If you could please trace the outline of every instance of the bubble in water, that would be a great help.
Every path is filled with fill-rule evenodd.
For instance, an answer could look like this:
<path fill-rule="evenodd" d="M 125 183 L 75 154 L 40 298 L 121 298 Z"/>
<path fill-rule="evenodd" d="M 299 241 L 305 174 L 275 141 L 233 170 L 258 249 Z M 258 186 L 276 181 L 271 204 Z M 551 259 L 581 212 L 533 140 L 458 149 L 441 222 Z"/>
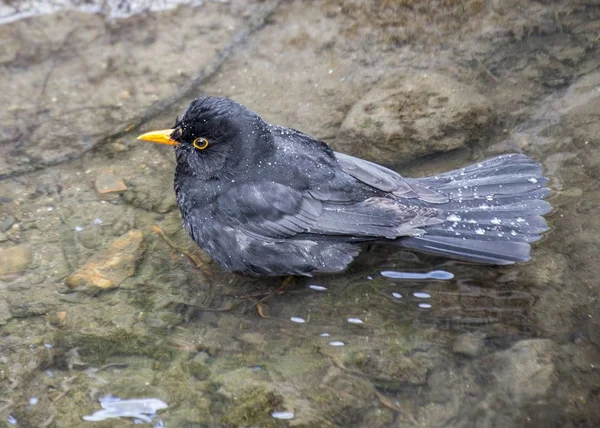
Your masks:
<path fill-rule="evenodd" d="M 84 230 L 84 228 L 80 226 L 76 226 L 75 229 L 76 232 L 80 232 Z"/>
<path fill-rule="evenodd" d="M 537 183 L 539 181 L 534 177 L 532 177 L 528 179 L 529 182 L 533 184 Z"/>
<path fill-rule="evenodd" d="M 493 195 L 487 195 L 486 198 L 487 201 L 493 201 L 494 197 L 493 199 Z"/>
<path fill-rule="evenodd" d="M 483 235 L 485 234 L 485 230 L 481 228 L 479 228 L 475 230 L 475 233 L 479 235 Z"/>
<path fill-rule="evenodd" d="M 294 418 L 295 416 L 293 412 L 287 411 L 283 411 L 279 412 L 272 412 L 271 415 L 273 418 L 283 420 L 289 420 Z"/>
<path fill-rule="evenodd" d="M 319 291 L 323 291 L 327 290 L 327 288 L 323 286 L 317 285 L 309 285 L 309 288 Z"/>
<path fill-rule="evenodd" d="M 455 214 L 451 214 L 446 218 L 448 221 L 457 222 L 461 221 L 461 217 Z"/>
<path fill-rule="evenodd" d="M 432 296 L 428 293 L 422 292 L 414 292 L 413 295 L 414 297 L 426 299 L 430 298 Z"/>
<path fill-rule="evenodd" d="M 401 294 L 396 292 L 392 292 L 392 296 L 397 299 L 401 299 L 402 297 L 402 295 Z"/>
<path fill-rule="evenodd" d="M 333 341 L 329 342 L 329 346 L 340 347 L 345 345 L 345 343 L 341 341 Z"/>
<path fill-rule="evenodd" d="M 496 218 L 494 218 L 490 221 L 491 223 L 496 225 L 500 225 L 502 221 L 501 220 L 501 219 L 494 217 Z"/>
<path fill-rule="evenodd" d="M 293 322 L 297 323 L 301 323 L 301 324 L 306 322 L 305 319 L 304 319 L 300 317 L 292 317 L 289 319 Z"/>
<path fill-rule="evenodd" d="M 364 323 L 361 319 L 357 318 L 349 318 L 346 320 L 350 323 L 355 324 L 362 324 Z"/>
<path fill-rule="evenodd" d="M 519 217 L 515 219 L 517 220 L 516 221 L 520 223 L 527 221 L 523 218 Z"/>

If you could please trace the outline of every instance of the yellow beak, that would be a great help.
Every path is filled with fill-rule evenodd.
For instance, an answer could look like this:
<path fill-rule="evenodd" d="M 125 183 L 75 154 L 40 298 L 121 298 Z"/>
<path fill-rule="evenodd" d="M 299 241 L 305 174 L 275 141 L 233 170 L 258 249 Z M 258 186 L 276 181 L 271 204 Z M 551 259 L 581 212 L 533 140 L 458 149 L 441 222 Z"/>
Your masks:
<path fill-rule="evenodd" d="M 150 132 L 140 135 L 137 139 L 161 144 L 174 145 L 178 145 L 178 142 L 171 138 L 171 135 L 174 131 L 174 129 L 166 129 L 164 130 L 154 131 Z"/>

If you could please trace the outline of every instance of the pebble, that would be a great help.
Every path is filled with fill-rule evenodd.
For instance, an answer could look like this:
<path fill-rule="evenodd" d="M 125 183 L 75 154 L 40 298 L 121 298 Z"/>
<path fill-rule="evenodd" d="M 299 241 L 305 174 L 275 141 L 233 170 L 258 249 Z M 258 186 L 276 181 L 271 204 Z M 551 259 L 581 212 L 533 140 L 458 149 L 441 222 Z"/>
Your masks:
<path fill-rule="evenodd" d="M 346 320 L 350 323 L 355 324 L 362 324 L 364 323 L 361 319 L 357 318 L 349 318 Z"/>
<path fill-rule="evenodd" d="M 0 276 L 22 273 L 27 269 L 32 260 L 32 253 L 27 247 L 21 246 L 16 246 L 6 249 L 0 250 Z"/>
<path fill-rule="evenodd" d="M 327 288 L 323 286 L 315 285 L 309 285 L 309 288 L 319 291 L 323 291 L 327 290 Z"/>
<path fill-rule="evenodd" d="M 419 308 L 428 309 L 432 307 L 432 305 L 427 303 L 420 303 L 418 304 Z"/>
<path fill-rule="evenodd" d="M 83 287 L 88 291 L 96 289 L 109 289 L 118 287 L 123 280 L 134 275 L 137 263 L 143 253 L 145 247 L 143 234 L 137 230 L 133 230 L 112 241 L 108 247 L 92 256 L 84 265 L 68 276 L 65 282 L 68 287 L 72 289 L 79 287 Z"/>
<path fill-rule="evenodd" d="M 121 193 L 127 190 L 127 187 L 122 179 L 114 174 L 112 171 L 105 171 L 97 176 L 95 182 L 95 186 L 96 190 L 100 195 L 104 195 L 117 193 Z"/>
<path fill-rule="evenodd" d="M 293 322 L 298 323 L 304 323 L 306 322 L 305 319 L 304 319 L 300 317 L 292 317 L 289 319 Z"/>
<path fill-rule="evenodd" d="M 328 345 L 336 347 L 344 346 L 345 344 L 344 342 L 340 341 L 332 341 L 328 343 L 330 344 Z"/>
<path fill-rule="evenodd" d="M 401 299 L 402 297 L 402 295 L 401 294 L 396 292 L 392 292 L 392 296 L 397 299 Z"/>

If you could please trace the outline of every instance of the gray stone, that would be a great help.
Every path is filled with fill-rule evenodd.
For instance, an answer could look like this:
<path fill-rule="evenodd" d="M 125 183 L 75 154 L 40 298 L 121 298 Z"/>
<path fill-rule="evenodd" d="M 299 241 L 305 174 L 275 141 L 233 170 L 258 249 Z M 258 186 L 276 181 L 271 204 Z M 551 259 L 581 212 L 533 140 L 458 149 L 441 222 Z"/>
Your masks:
<path fill-rule="evenodd" d="M 0 325 L 5 325 L 12 317 L 9 306 L 7 302 L 4 298 L 0 298 Z"/>
<path fill-rule="evenodd" d="M 443 152 L 458 148 L 482 136 L 493 123 L 493 116 L 491 104 L 487 99 L 472 88 L 456 81 L 448 76 L 432 73 L 420 73 L 415 75 L 396 77 L 384 81 L 375 87 L 353 106 L 342 124 L 339 135 L 334 144 L 336 150 L 384 164 L 408 161 L 417 157 L 438 152 Z"/>

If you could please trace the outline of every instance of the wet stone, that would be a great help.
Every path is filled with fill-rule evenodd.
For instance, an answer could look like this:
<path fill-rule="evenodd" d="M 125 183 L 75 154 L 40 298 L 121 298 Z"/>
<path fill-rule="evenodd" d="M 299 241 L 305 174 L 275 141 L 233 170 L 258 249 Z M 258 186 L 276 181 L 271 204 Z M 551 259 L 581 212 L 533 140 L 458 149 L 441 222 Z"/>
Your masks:
<path fill-rule="evenodd" d="M 10 215 L 8 215 L 0 224 L 0 232 L 5 232 L 12 227 L 12 225 L 16 223 L 16 220 L 14 216 Z"/>
<path fill-rule="evenodd" d="M 95 184 L 96 191 L 102 196 L 121 193 L 127 190 L 127 187 L 122 179 L 114 174 L 112 171 L 105 171 L 96 177 Z"/>
<path fill-rule="evenodd" d="M 334 145 L 336 150 L 384 164 L 403 162 L 425 155 L 452 150 L 463 146 L 481 137 L 493 123 L 493 114 L 490 101 L 474 90 L 446 75 L 434 73 L 418 73 L 413 75 L 385 79 L 353 106 L 341 126 L 340 133 Z"/>
<path fill-rule="evenodd" d="M 97 228 L 93 228 L 84 230 L 77 234 L 77 237 L 79 241 L 85 248 L 90 249 L 94 249 L 98 247 L 101 243 L 102 239 L 100 230 Z"/>
<path fill-rule="evenodd" d="M 72 289 L 80 287 L 87 291 L 91 291 L 101 289 L 109 289 L 118 287 L 122 281 L 134 274 L 137 263 L 142 255 L 145 248 L 143 234 L 137 230 L 133 230 L 112 241 L 108 247 L 92 256 L 85 264 L 68 277 L 65 282 L 68 287 Z"/>
<path fill-rule="evenodd" d="M 455 353 L 474 358 L 482 354 L 485 345 L 484 341 L 484 337 L 481 335 L 470 333 L 466 333 L 458 336 L 454 344 L 453 349 Z"/>
<path fill-rule="evenodd" d="M 32 302 L 26 297 L 21 296 L 11 301 L 11 313 L 14 318 L 26 318 L 28 317 L 45 315 L 49 310 L 50 306 L 46 303 L 41 301 L 37 302 Z"/>
<path fill-rule="evenodd" d="M 542 398 L 549 392 L 556 376 L 553 361 L 559 349 L 557 344 L 547 339 L 534 339 L 517 342 L 512 348 L 505 351 L 498 352 L 493 356 L 494 362 L 486 366 L 495 367 L 492 374 L 499 382 L 499 392 L 506 394 L 513 401 L 522 407 L 525 403 Z"/>
<path fill-rule="evenodd" d="M 7 248 L 9 249 L 0 250 L 0 276 L 5 275 L 17 274 L 25 271 L 31 262 L 32 258 L 31 252 L 28 248 L 21 246 Z"/>
<path fill-rule="evenodd" d="M 12 317 L 9 306 L 7 302 L 4 298 L 0 298 L 0 325 L 5 325 Z"/>

